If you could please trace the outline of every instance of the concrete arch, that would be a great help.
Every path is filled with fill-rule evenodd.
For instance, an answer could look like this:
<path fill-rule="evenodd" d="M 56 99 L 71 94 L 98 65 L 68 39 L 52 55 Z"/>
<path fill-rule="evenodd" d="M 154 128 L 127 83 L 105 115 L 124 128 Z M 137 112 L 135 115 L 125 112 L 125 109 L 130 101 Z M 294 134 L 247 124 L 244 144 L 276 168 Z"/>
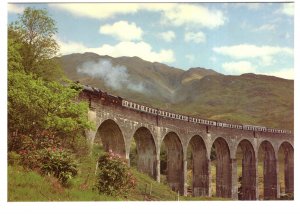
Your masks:
<path fill-rule="evenodd" d="M 241 189 L 239 193 L 239 197 L 237 197 L 241 200 L 256 200 L 256 158 L 254 148 L 250 141 L 249 141 L 245 139 L 239 142 L 237 146 L 236 153 L 238 152 L 238 148 L 240 147 L 242 151 L 242 172 Z M 237 155 L 236 156 L 238 159 Z"/>
<path fill-rule="evenodd" d="M 291 143 L 287 142 L 289 141 L 285 141 L 281 143 L 279 147 L 278 154 L 282 149 L 284 156 L 284 177 L 285 193 L 289 193 L 293 194 L 294 192 L 294 148 Z"/>
<path fill-rule="evenodd" d="M 230 155 L 230 150 L 228 145 L 224 138 L 218 137 L 213 143 L 212 148 L 214 147 L 215 148 L 216 158 L 216 195 L 217 197 L 230 198 L 232 195 L 232 171 Z"/>
<path fill-rule="evenodd" d="M 260 143 L 258 151 L 258 158 L 261 154 L 263 158 L 263 167 L 264 193 L 263 195 L 264 199 L 276 199 L 277 197 L 277 161 L 274 148 L 272 144 L 268 141 L 265 140 Z"/>
<path fill-rule="evenodd" d="M 156 160 L 157 156 L 157 152 L 155 142 L 153 136 L 151 132 L 148 128 L 142 126 L 137 129 L 136 130 L 133 136 L 134 139 L 136 143 L 137 149 L 137 167 L 138 171 L 142 172 L 149 175 L 149 176 L 154 178 L 155 179 L 157 175 L 156 168 L 157 162 Z"/>
<path fill-rule="evenodd" d="M 205 143 L 202 137 L 198 135 L 194 135 L 189 141 L 188 144 L 188 148 L 189 146 L 191 147 L 192 155 L 192 175 L 193 173 L 192 182 L 192 190 L 193 196 L 208 196 L 209 192 L 209 160 L 207 156 L 207 151 Z"/>
<path fill-rule="evenodd" d="M 183 156 L 183 150 L 182 143 L 178 135 L 174 132 L 168 132 L 164 137 L 162 143 L 163 144 L 164 144 L 166 148 L 167 158 L 167 168 L 166 173 L 167 181 L 170 187 L 173 191 L 179 191 L 182 196 L 184 193 L 184 177 Z M 162 152 L 161 148 L 160 151 Z"/>
<path fill-rule="evenodd" d="M 107 119 L 107 120 L 102 121 L 98 128 L 94 139 L 94 143 L 97 143 L 101 141 L 106 152 L 110 150 L 114 151 L 113 152 L 118 154 L 125 158 L 126 154 L 125 149 L 125 143 L 124 139 L 123 134 L 119 126 L 115 121 L 111 119 Z"/>

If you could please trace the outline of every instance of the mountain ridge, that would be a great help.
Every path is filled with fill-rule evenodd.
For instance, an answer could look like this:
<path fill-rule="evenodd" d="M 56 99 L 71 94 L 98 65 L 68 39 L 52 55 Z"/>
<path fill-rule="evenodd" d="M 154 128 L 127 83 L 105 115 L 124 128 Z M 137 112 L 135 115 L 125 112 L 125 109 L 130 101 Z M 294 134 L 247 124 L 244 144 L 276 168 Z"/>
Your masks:
<path fill-rule="evenodd" d="M 142 59 L 138 57 L 119 57 L 115 58 L 108 56 L 103 56 L 93 53 L 86 53 L 82 54 L 74 53 L 76 54 L 65 55 L 58 58 L 67 77 L 72 80 L 81 82 L 82 84 L 94 86 L 115 95 L 150 106 L 185 114 L 198 116 L 209 119 L 216 119 L 231 122 L 259 125 L 263 125 L 276 128 L 289 129 L 293 129 L 294 102 L 293 98 L 294 92 L 294 81 L 271 76 L 249 73 L 238 76 L 224 75 L 213 70 L 199 67 L 192 68 L 185 70 L 173 67 L 157 62 L 153 63 Z M 80 69 L 89 63 L 92 69 L 86 69 L 86 73 L 79 73 Z M 101 69 L 104 64 L 105 69 Z"/>

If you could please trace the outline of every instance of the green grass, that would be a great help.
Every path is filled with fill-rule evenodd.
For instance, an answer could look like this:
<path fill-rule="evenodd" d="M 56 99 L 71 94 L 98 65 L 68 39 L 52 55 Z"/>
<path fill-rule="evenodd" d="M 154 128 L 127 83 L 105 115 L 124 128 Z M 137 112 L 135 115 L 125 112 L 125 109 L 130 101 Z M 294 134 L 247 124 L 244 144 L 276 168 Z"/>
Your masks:
<path fill-rule="evenodd" d="M 78 174 L 76 178 L 72 179 L 68 187 L 62 187 L 54 177 L 48 176 L 41 176 L 38 172 L 27 170 L 15 163 L 8 166 L 8 201 L 166 201 L 189 200 L 223 200 L 219 198 L 197 197 L 187 197 L 181 196 L 178 198 L 177 193 L 173 192 L 164 182 L 160 183 L 157 182 L 148 176 L 139 172 L 133 167 L 132 171 L 137 180 L 137 186 L 129 193 L 127 197 L 114 197 L 100 194 L 94 189 L 96 164 L 97 158 L 104 152 L 100 146 L 95 145 L 90 155 L 82 157 L 78 159 Z"/>
<path fill-rule="evenodd" d="M 102 147 L 95 145 L 90 155 L 78 158 L 78 169 L 79 169 L 77 177 L 71 181 L 69 187 L 63 188 L 55 178 L 47 176 L 42 176 L 34 171 L 27 170 L 20 166 L 16 163 L 8 166 L 8 201 L 166 201 L 189 200 L 229 200 L 215 197 L 201 197 L 181 196 L 178 198 L 177 194 L 170 189 L 166 183 L 165 177 L 161 174 L 161 183 L 157 182 L 148 176 L 139 172 L 134 168 L 132 168 L 133 173 L 137 180 L 137 185 L 135 189 L 131 191 L 127 197 L 115 197 L 99 194 L 95 189 L 94 191 L 96 163 L 97 159 L 103 152 Z M 262 198 L 263 190 L 263 172 L 262 161 L 260 161 L 258 166 L 259 180 L 259 194 Z M 215 167 L 212 167 L 212 195 L 215 195 Z M 281 163 L 280 168 L 280 181 L 282 187 L 283 185 L 284 179 L 282 171 L 284 166 Z M 189 170 L 188 175 L 188 185 L 191 186 L 192 173 Z M 238 177 L 243 172 L 240 164 L 238 164 Z"/>

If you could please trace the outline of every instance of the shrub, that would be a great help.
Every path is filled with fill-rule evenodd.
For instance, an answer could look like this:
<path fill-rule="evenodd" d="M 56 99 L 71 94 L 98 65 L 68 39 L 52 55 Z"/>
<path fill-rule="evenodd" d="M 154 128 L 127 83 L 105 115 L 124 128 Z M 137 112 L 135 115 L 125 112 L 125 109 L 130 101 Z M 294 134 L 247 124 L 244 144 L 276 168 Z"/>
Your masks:
<path fill-rule="evenodd" d="M 41 170 L 42 174 L 52 175 L 57 178 L 64 185 L 66 185 L 70 179 L 77 175 L 77 165 L 71 153 L 61 148 L 59 149 L 60 148 L 52 147 L 54 148 L 43 149 L 39 151 L 40 158 Z"/>
<path fill-rule="evenodd" d="M 100 157 L 98 161 L 99 169 L 97 176 L 96 188 L 98 189 L 99 193 L 103 193 L 109 195 L 115 196 L 117 195 L 122 196 L 126 196 L 131 189 L 135 188 L 136 184 L 136 180 L 130 171 L 130 169 L 127 164 L 125 160 L 121 158 L 118 154 L 114 154 L 111 150 L 109 153 L 105 153 L 104 155 Z"/>
<path fill-rule="evenodd" d="M 62 185 L 66 185 L 70 179 L 77 175 L 77 165 L 72 155 L 72 153 L 64 149 L 55 147 L 50 147 L 52 148 L 47 148 L 36 150 L 25 149 L 18 151 L 21 157 L 21 161 L 22 165 L 30 169 L 38 171 L 44 175 L 52 175 L 60 181 Z"/>

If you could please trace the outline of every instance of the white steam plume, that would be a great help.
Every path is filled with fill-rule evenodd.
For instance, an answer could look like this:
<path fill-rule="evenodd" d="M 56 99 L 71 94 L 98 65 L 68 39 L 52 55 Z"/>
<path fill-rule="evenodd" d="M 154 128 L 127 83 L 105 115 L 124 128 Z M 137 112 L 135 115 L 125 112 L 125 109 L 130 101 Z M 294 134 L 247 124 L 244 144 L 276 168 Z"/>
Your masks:
<path fill-rule="evenodd" d="M 129 75 L 126 67 L 125 66 L 121 66 L 119 65 L 113 66 L 110 60 L 100 60 L 97 62 L 86 62 L 77 67 L 77 72 L 79 73 L 83 73 L 95 78 L 99 78 L 103 79 L 106 85 L 107 86 L 117 90 L 124 88 L 131 89 L 129 90 L 140 92 L 144 92 L 145 90 L 145 86 L 141 83 L 136 83 L 132 82 L 129 78 Z"/>

